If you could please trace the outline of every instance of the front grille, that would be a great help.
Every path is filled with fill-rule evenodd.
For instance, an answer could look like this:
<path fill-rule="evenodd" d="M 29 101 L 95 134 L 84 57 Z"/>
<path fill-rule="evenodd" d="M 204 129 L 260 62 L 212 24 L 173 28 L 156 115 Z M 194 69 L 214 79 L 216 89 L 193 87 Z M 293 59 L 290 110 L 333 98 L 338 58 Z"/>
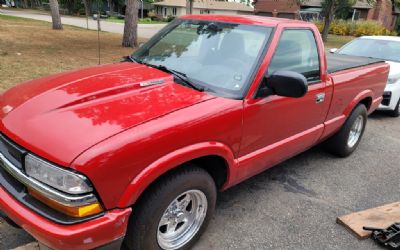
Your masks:
<path fill-rule="evenodd" d="M 390 104 L 391 99 L 392 95 L 392 92 L 384 92 L 383 97 L 382 103 L 381 104 L 385 106 L 389 106 Z"/>
<path fill-rule="evenodd" d="M 2 134 L 0 134 L 0 152 L 10 161 L 17 167 L 21 169 L 23 168 L 23 165 L 24 155 L 28 152 L 14 143 Z"/>

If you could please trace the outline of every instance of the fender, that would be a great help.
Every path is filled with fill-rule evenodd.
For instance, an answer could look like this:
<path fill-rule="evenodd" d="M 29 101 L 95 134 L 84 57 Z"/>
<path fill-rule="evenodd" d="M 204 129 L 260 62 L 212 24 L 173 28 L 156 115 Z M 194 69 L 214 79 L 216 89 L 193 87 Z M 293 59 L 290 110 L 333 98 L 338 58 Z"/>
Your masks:
<path fill-rule="evenodd" d="M 344 111 L 343 114 L 347 118 L 353 110 L 357 104 L 361 102 L 363 99 L 367 98 L 371 98 L 371 101 L 375 100 L 373 98 L 374 95 L 372 90 L 368 89 L 367 89 L 358 94 L 350 103 Z M 371 109 L 371 105 L 370 107 L 367 107 L 368 111 Z M 372 106 L 372 101 L 371 104 Z"/>
<path fill-rule="evenodd" d="M 233 153 L 229 147 L 222 143 L 218 142 L 202 142 L 176 150 L 160 158 L 147 167 L 139 174 L 138 174 L 128 186 L 118 203 L 118 207 L 128 207 L 135 203 L 138 198 L 148 186 L 163 174 L 172 169 L 194 159 L 205 156 L 216 155 L 224 158 L 228 166 L 227 172 L 228 172 L 227 180 L 225 184 L 230 183 L 233 178 L 234 169 L 237 164 Z"/>
<path fill-rule="evenodd" d="M 322 135 L 318 141 L 320 142 L 326 139 L 337 131 L 342 127 L 346 120 L 357 104 L 361 101 L 366 98 L 371 98 L 372 100 L 373 92 L 370 90 L 364 90 L 357 95 L 344 110 L 342 114 L 342 115 L 336 117 L 332 119 L 328 120 L 324 122 L 324 126 L 325 126 L 323 135 Z M 373 106 L 372 108 L 373 103 L 371 103 L 371 108 L 370 106 L 369 110 L 373 110 Z"/>

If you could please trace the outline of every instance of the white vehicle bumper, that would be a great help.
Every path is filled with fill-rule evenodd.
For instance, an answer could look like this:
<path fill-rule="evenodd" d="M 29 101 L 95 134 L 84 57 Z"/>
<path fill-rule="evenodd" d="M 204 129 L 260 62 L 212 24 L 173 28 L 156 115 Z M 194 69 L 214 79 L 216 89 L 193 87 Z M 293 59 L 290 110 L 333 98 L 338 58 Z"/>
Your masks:
<path fill-rule="evenodd" d="M 398 82 L 394 84 L 387 84 L 381 105 L 379 106 L 378 110 L 393 110 L 395 109 L 398 102 L 399 102 L 400 96 L 400 83 Z"/>

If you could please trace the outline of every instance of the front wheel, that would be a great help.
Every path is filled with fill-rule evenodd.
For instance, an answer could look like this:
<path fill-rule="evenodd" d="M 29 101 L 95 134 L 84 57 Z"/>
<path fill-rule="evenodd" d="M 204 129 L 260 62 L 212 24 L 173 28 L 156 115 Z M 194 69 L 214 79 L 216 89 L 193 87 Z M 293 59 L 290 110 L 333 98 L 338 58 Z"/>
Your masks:
<path fill-rule="evenodd" d="M 212 215 L 215 206 L 217 189 L 211 176 L 203 169 L 193 166 L 186 166 L 180 171 L 176 171 L 168 174 L 160 179 L 155 185 L 150 188 L 133 208 L 133 214 L 130 220 L 127 233 L 124 244 L 126 248 L 132 250 L 175 249 L 189 249 L 198 239 L 206 227 Z"/>
<path fill-rule="evenodd" d="M 324 148 L 329 152 L 338 156 L 342 157 L 346 157 L 353 153 L 359 144 L 364 132 L 367 121 L 367 109 L 363 104 L 359 104 L 352 112 L 340 130 L 323 144 Z"/>

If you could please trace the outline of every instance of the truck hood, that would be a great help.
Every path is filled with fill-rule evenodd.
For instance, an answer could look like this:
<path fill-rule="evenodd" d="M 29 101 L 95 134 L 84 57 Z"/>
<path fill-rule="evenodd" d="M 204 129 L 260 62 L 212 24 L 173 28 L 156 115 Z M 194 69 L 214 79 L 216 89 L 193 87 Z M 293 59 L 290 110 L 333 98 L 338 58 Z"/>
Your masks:
<path fill-rule="evenodd" d="M 67 166 L 81 153 L 93 145 L 113 135 L 145 122 L 214 97 L 174 83 L 172 76 L 162 71 L 142 65 L 133 63 L 120 63 L 89 68 L 56 75 L 31 81 L 14 87 L 1 96 L 0 105 L 1 131 L 16 143 L 40 156 L 61 165 Z"/>
<path fill-rule="evenodd" d="M 389 78 L 400 78 L 400 64 L 399 62 L 387 61 L 387 62 L 390 66 Z"/>

